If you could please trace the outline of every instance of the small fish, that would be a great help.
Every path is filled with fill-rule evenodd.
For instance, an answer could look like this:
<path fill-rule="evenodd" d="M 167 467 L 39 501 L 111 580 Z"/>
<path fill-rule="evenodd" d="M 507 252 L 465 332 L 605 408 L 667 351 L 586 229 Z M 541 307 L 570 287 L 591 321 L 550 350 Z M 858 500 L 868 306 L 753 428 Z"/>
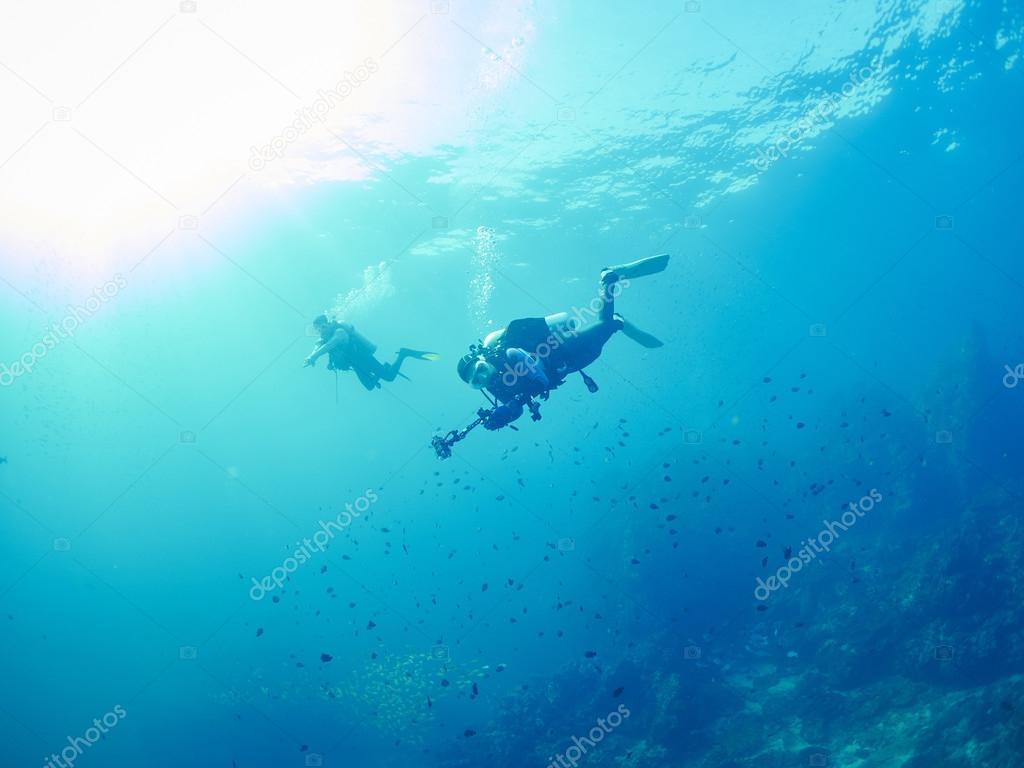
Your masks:
<path fill-rule="evenodd" d="M 476 735 L 475 731 L 470 729 L 466 729 L 464 732 L 464 736 L 468 738 Z"/>
<path fill-rule="evenodd" d="M 331 662 L 333 658 L 330 654 L 322 653 L 320 657 L 321 662 L 326 663 Z"/>
<path fill-rule="evenodd" d="M 589 659 L 589 658 L 593 658 L 597 655 L 596 651 L 589 650 L 584 653 L 585 657 Z"/>
<path fill-rule="evenodd" d="M 614 690 L 612 694 L 613 698 L 618 698 L 624 691 L 624 687 L 619 687 Z"/>
<path fill-rule="evenodd" d="M 257 628 L 256 633 L 256 637 L 258 637 L 262 636 L 264 632 L 264 628 Z"/>

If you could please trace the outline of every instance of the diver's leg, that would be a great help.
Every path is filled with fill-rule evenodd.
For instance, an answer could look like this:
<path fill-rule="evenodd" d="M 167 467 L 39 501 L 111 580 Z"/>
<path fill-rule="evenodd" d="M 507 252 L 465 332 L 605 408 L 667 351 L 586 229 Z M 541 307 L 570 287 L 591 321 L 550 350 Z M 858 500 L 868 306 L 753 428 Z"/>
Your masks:
<path fill-rule="evenodd" d="M 599 314 L 599 319 L 602 324 L 614 322 L 615 313 L 615 298 L 619 290 L 615 287 L 619 279 L 618 273 L 606 271 L 602 273 L 599 286 L 598 297 L 601 302 L 601 308 Z"/>
<path fill-rule="evenodd" d="M 407 350 L 403 348 L 397 354 L 395 361 L 389 364 L 379 364 L 379 378 L 384 381 L 390 382 L 394 381 L 397 376 L 402 375 L 406 378 L 400 371 L 401 366 L 404 361 L 409 355 Z"/>
<path fill-rule="evenodd" d="M 371 391 L 379 387 L 379 377 L 374 373 L 360 369 L 354 369 L 359 380 L 367 390 Z"/>
<path fill-rule="evenodd" d="M 356 373 L 359 379 L 366 389 L 371 390 L 379 388 L 381 379 L 388 381 L 393 380 L 385 378 L 384 373 L 387 367 L 382 365 L 373 355 L 362 356 L 357 360 L 351 361 L 352 368 Z"/>
<path fill-rule="evenodd" d="M 566 341 L 559 351 L 560 373 L 566 374 L 582 370 L 597 360 L 603 351 L 603 347 L 614 333 L 622 329 L 622 321 L 617 316 L 609 320 L 604 320 L 576 333 Z"/>
<path fill-rule="evenodd" d="M 602 323 L 617 323 L 616 330 L 622 330 L 627 337 L 646 348 L 657 348 L 664 345 L 659 339 L 641 330 L 614 311 L 614 298 L 620 289 L 616 288 L 617 284 L 628 275 L 633 277 L 651 274 L 664 270 L 667 265 L 669 257 L 667 253 L 628 264 L 603 270 L 601 276 L 601 292 L 602 302 L 601 319 Z"/>

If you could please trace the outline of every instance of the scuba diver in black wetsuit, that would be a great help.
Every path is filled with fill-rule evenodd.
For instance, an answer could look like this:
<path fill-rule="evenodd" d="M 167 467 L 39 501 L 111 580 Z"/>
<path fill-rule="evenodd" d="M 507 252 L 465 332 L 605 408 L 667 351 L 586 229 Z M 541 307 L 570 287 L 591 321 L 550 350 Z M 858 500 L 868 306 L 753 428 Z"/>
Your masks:
<path fill-rule="evenodd" d="M 543 318 L 526 318 L 513 321 L 507 328 L 492 333 L 458 362 L 459 377 L 474 388 L 490 394 L 492 409 L 479 409 L 477 420 L 467 427 L 433 439 L 433 445 L 440 458 L 451 456 L 451 447 L 477 426 L 482 425 L 489 430 L 497 430 L 520 418 L 527 407 L 535 421 L 540 419 L 539 406 L 533 398 L 547 399 L 550 391 L 561 385 L 569 374 L 579 372 L 590 392 L 597 392 L 597 384 L 582 370 L 599 358 L 607 341 L 618 331 L 647 348 L 663 347 L 662 342 L 634 326 L 615 312 L 614 300 L 629 283 L 629 279 L 659 273 L 667 267 L 670 255 L 662 254 L 627 264 L 604 269 L 601 274 L 599 294 L 589 311 L 577 309 L 575 319 L 564 313 Z M 597 321 L 581 329 L 582 321 L 589 321 L 596 314 Z"/>
<path fill-rule="evenodd" d="M 433 361 L 439 360 L 440 356 L 434 353 L 401 348 L 393 364 L 384 364 L 378 361 L 374 354 L 378 348 L 348 323 L 331 322 L 325 314 L 314 318 L 313 325 L 320 337 L 320 341 L 305 361 L 304 366 L 314 366 L 317 359 L 325 354 L 329 356 L 328 370 L 353 370 L 365 388 L 370 391 L 380 387 L 380 381 L 392 382 L 397 376 L 407 377 L 399 371 L 405 359 L 410 358 Z"/>

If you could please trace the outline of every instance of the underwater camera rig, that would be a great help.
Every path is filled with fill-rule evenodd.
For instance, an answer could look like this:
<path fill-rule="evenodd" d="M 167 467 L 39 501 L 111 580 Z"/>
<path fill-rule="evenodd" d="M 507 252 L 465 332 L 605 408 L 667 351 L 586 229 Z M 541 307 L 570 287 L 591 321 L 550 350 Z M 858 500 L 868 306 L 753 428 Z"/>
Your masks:
<path fill-rule="evenodd" d="M 443 436 L 437 435 L 432 438 L 431 444 L 438 458 L 443 460 L 451 457 L 453 453 L 452 448 L 455 444 L 461 441 L 474 429 L 485 422 L 491 413 L 493 409 L 479 408 L 477 419 L 462 429 L 452 430 Z"/>
<path fill-rule="evenodd" d="M 487 421 L 496 408 L 480 408 L 477 412 L 477 418 L 464 428 L 452 430 L 445 435 L 436 435 L 431 439 L 431 444 L 438 458 L 442 460 L 449 458 L 453 455 L 453 446 L 466 438 L 471 431 Z M 522 405 L 529 409 L 532 421 L 541 421 L 540 405 L 534 401 L 532 397 L 520 396 L 515 399 Z M 508 424 L 510 429 L 517 430 L 514 425 Z"/>

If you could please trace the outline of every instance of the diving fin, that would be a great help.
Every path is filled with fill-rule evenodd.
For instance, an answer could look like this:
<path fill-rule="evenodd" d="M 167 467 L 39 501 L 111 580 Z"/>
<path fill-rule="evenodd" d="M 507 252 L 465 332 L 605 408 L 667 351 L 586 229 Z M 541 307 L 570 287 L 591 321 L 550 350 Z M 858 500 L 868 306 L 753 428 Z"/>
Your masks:
<path fill-rule="evenodd" d="M 400 351 L 403 356 L 428 361 L 437 361 L 441 359 L 440 355 L 435 353 L 418 351 L 406 348 L 402 348 Z"/>
<path fill-rule="evenodd" d="M 664 346 L 664 343 L 655 337 L 641 330 L 631 323 L 620 316 L 621 315 L 615 315 L 622 323 L 622 333 L 635 342 L 646 348 L 652 349 Z"/>
<path fill-rule="evenodd" d="M 666 269 L 670 258 L 670 254 L 660 254 L 625 264 L 606 268 L 602 271 L 602 275 L 613 273 L 620 279 L 631 279 L 660 273 Z"/>

